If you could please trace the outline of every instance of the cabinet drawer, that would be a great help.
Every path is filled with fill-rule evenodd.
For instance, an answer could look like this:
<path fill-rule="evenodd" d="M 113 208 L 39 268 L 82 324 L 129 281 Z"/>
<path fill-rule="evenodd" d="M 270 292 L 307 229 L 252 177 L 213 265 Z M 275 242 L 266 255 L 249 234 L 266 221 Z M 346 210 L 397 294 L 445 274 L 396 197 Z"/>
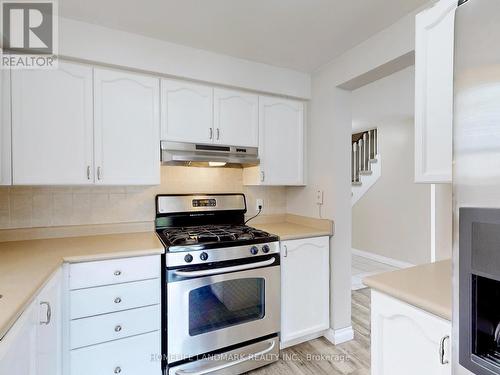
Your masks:
<path fill-rule="evenodd" d="M 70 367 L 71 371 L 71 375 L 112 375 L 116 373 L 131 375 L 161 375 L 161 363 L 158 359 L 160 355 L 160 332 L 156 331 L 151 333 L 80 349 L 71 351 L 70 357 L 71 363 Z"/>
<path fill-rule="evenodd" d="M 71 321 L 70 326 L 71 331 L 70 336 L 71 349 L 73 349 L 105 342 L 135 335 L 151 332 L 160 329 L 160 305 L 146 307 L 87 318 L 79 319 Z"/>
<path fill-rule="evenodd" d="M 153 256 L 128 258 L 72 264 L 70 267 L 70 289 L 76 289 L 135 281 L 156 278 L 160 278 L 160 256 Z"/>
<path fill-rule="evenodd" d="M 146 280 L 121 284 L 75 290 L 70 292 L 70 303 L 71 319 L 81 318 L 135 308 L 159 304 L 161 296 L 160 285 L 160 279 Z"/>

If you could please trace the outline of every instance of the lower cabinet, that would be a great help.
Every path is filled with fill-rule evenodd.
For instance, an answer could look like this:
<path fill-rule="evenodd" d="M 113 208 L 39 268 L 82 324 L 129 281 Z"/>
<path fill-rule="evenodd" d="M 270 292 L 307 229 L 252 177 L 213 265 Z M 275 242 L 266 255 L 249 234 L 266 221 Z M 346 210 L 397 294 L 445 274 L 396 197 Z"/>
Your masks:
<path fill-rule="evenodd" d="M 65 318 L 64 373 L 68 375 L 97 375 L 116 374 L 139 375 L 161 375 L 161 302 L 160 255 L 136 257 L 70 264 L 65 268 L 66 282 L 67 309 Z"/>
<path fill-rule="evenodd" d="M 285 241 L 281 241 L 281 348 L 287 347 L 310 339 L 314 336 L 321 336 L 329 327 L 329 237 L 324 237 Z"/>
<path fill-rule="evenodd" d="M 372 291 L 371 318 L 371 353 L 372 375 L 451 375 L 451 322 L 448 321 L 415 307 L 376 291 Z"/>
<path fill-rule="evenodd" d="M 35 299 L 22 314 L 0 342 L 0 375 L 61 375 L 61 343 L 62 339 L 61 332 L 61 274 L 59 270 L 46 285 Z"/>
<path fill-rule="evenodd" d="M 31 375 L 36 374 L 36 330 L 37 308 L 35 302 L 27 308 L 12 327 L 3 338 L 0 342 L 0 374 Z"/>

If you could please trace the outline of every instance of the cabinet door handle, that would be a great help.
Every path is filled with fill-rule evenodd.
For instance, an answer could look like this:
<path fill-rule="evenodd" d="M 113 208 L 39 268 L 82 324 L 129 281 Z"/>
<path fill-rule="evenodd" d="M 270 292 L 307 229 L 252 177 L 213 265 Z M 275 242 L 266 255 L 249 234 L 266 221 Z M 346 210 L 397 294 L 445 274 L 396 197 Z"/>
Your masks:
<path fill-rule="evenodd" d="M 122 371 L 120 367 L 119 366 L 114 369 L 114 373 L 117 374 L 121 373 L 121 371 Z"/>
<path fill-rule="evenodd" d="M 445 365 L 449 363 L 448 359 L 445 359 L 445 343 L 450 337 L 451 336 L 447 335 L 442 338 L 441 337 L 439 348 L 439 357 L 440 363 L 441 365 Z"/>
<path fill-rule="evenodd" d="M 265 172 L 263 171 L 261 171 L 261 182 L 264 182 L 265 178 Z"/>
<path fill-rule="evenodd" d="M 209 139 L 212 140 L 213 138 L 213 128 L 209 128 Z"/>
<path fill-rule="evenodd" d="M 120 276 L 122 273 L 122 271 L 118 270 L 117 269 L 114 273 L 115 276 Z"/>
<path fill-rule="evenodd" d="M 122 330 L 122 326 L 121 325 L 117 325 L 115 328 L 115 332 L 120 332 Z"/>
<path fill-rule="evenodd" d="M 219 140 L 220 138 L 220 130 L 218 127 L 216 131 L 217 134 L 216 139 Z"/>
<path fill-rule="evenodd" d="M 40 302 L 40 306 L 45 306 L 47 307 L 46 314 L 46 320 L 44 321 L 40 321 L 40 324 L 46 325 L 50 324 L 51 320 L 51 316 L 52 314 L 51 310 L 51 306 L 49 302 L 43 301 L 44 302 Z"/>
<path fill-rule="evenodd" d="M 287 257 L 288 255 L 288 250 L 287 245 L 283 245 L 284 253 L 284 257 Z"/>
<path fill-rule="evenodd" d="M 121 303 L 122 301 L 123 300 L 119 297 L 118 297 L 114 299 L 114 303 L 117 304 Z"/>
<path fill-rule="evenodd" d="M 89 166 L 87 166 L 87 171 L 86 169 L 87 175 L 87 179 L 90 180 L 91 180 L 91 167 Z"/>
<path fill-rule="evenodd" d="M 97 169 L 97 176 L 98 180 L 101 180 L 102 178 L 102 168 L 99 166 Z"/>

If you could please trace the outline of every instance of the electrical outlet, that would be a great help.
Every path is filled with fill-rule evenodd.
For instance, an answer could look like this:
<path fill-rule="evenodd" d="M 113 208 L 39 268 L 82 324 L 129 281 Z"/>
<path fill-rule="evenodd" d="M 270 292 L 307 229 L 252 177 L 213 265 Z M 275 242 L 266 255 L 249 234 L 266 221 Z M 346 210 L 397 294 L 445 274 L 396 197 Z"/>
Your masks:
<path fill-rule="evenodd" d="M 256 199 L 256 209 L 258 212 L 259 208 L 260 206 L 263 210 L 264 204 L 264 200 L 262 199 Z"/>
<path fill-rule="evenodd" d="M 316 204 L 319 205 L 323 205 L 324 201 L 324 192 L 321 190 L 317 190 L 316 195 Z"/>

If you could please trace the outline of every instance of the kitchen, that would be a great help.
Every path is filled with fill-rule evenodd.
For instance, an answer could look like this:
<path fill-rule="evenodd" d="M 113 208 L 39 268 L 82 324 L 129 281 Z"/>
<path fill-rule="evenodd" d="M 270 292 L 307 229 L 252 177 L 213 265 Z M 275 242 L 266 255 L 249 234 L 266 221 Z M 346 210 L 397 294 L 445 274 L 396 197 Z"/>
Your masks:
<path fill-rule="evenodd" d="M 134 3 L 61 0 L 29 3 L 3 1 L 3 54 L 19 58 L 2 62 L 0 81 L 0 374 L 162 374 L 315 373 L 432 374 L 500 373 L 495 349 L 497 313 L 487 302 L 472 306 L 472 297 L 494 292 L 498 271 L 494 250 L 497 200 L 494 195 L 497 145 L 492 121 L 471 139 L 471 116 L 495 116 L 490 91 L 476 97 L 468 84 L 491 81 L 498 56 L 486 49 L 498 32 L 498 6 L 491 0 L 398 2 L 381 0 L 363 6 L 338 2 L 276 2 L 271 13 L 262 2 L 235 5 L 223 0 L 202 5 L 191 1 L 152 2 L 142 9 Z M 415 183 L 453 185 L 455 205 L 453 248 L 442 261 L 367 277 L 361 293 L 351 292 L 351 172 L 351 91 L 415 65 Z M 17 65 L 25 56 L 38 55 L 40 63 L 56 56 L 56 65 L 33 68 Z M 51 33 L 33 26 L 49 15 Z M 478 99 L 485 103 L 488 113 L 474 113 Z M 458 207 L 477 207 L 459 216 Z M 481 189 L 471 189 L 470 175 Z M 476 76 L 466 69 L 473 65 Z M 22 14 L 31 27 L 25 28 Z"/>

